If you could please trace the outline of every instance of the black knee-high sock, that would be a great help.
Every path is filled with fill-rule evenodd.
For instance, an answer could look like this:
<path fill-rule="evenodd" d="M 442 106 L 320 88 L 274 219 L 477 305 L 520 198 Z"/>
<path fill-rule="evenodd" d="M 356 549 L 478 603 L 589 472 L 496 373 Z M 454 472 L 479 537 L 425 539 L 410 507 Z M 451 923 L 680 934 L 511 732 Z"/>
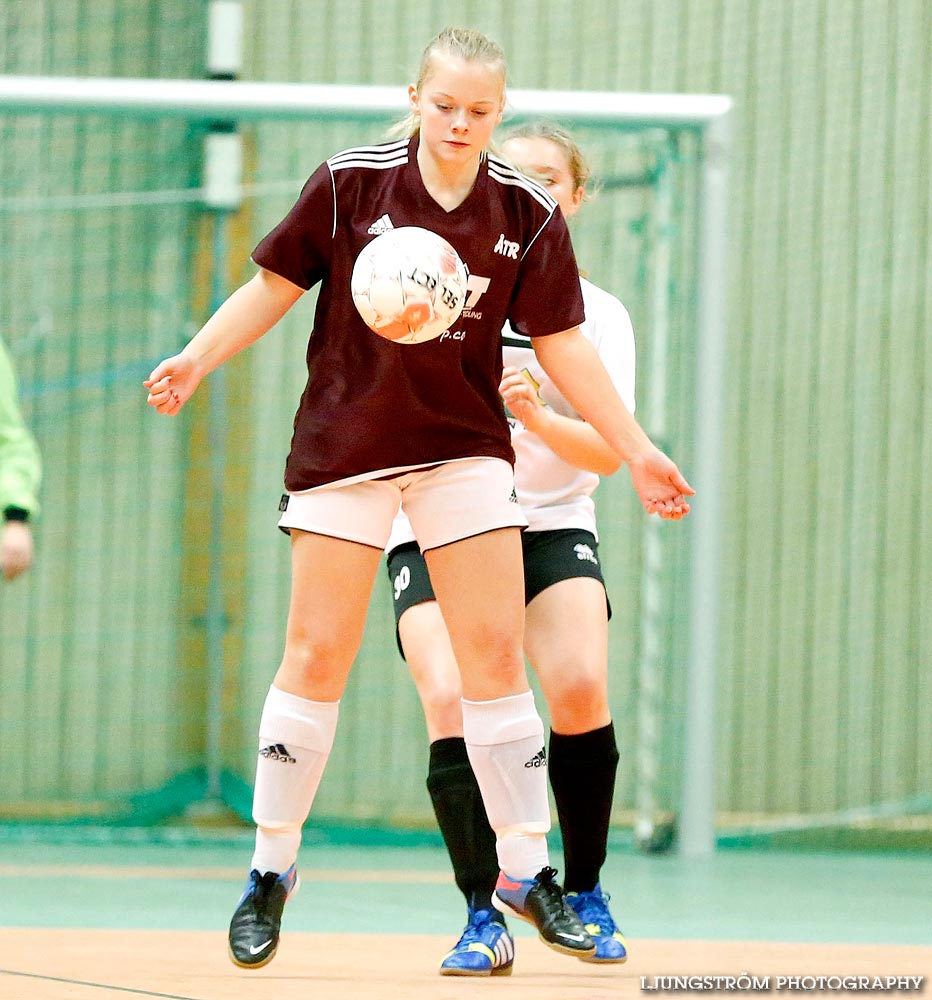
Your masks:
<path fill-rule="evenodd" d="M 607 841 L 617 766 L 619 759 L 613 725 L 609 723 L 606 727 L 575 735 L 562 735 L 551 731 L 549 749 L 549 776 L 554 795 L 564 846 L 565 876 L 564 891 L 591 891 L 599 880 L 599 873 L 606 859 Z"/>
<path fill-rule="evenodd" d="M 431 744 L 427 785 L 437 820 L 451 860 L 457 885 L 472 908 L 490 910 L 494 917 L 498 912 L 492 907 L 491 897 L 498 875 L 496 837 L 489 824 L 479 788 L 468 759 L 465 742 L 461 736 L 438 740 Z"/>

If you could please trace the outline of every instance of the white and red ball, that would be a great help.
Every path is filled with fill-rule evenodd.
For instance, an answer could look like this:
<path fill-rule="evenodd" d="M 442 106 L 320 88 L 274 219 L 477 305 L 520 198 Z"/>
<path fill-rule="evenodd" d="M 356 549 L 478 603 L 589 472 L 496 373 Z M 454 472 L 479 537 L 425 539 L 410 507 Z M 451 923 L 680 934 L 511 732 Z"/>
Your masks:
<path fill-rule="evenodd" d="M 353 302 L 367 326 L 383 338 L 402 344 L 418 344 L 435 338 L 451 327 L 461 313 L 467 293 L 468 271 L 455 249 L 438 234 L 424 228 L 411 226 L 393 229 L 379 235 L 363 248 L 355 261 L 351 281 Z"/>

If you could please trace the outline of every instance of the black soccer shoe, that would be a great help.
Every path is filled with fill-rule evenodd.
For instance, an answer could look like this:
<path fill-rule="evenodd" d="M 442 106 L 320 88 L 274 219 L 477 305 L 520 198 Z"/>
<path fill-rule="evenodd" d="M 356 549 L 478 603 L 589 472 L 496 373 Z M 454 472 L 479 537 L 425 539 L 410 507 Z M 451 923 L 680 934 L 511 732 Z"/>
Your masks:
<path fill-rule="evenodd" d="M 293 865 L 282 875 L 272 872 L 262 875 L 254 868 L 249 874 L 246 887 L 231 921 L 229 932 L 229 955 L 234 964 L 242 968 L 257 969 L 267 965 L 274 957 L 278 947 L 282 912 L 287 899 L 297 891 L 299 883 L 295 865 Z"/>
<path fill-rule="evenodd" d="M 533 880 L 513 880 L 504 873 L 500 873 L 493 896 L 493 902 L 502 913 L 512 914 L 532 924 L 537 928 L 541 940 L 554 950 L 577 957 L 584 957 L 596 953 L 596 943 L 586 930 L 577 914 L 567 902 L 561 889 L 554 880 L 557 870 L 545 866 Z"/>

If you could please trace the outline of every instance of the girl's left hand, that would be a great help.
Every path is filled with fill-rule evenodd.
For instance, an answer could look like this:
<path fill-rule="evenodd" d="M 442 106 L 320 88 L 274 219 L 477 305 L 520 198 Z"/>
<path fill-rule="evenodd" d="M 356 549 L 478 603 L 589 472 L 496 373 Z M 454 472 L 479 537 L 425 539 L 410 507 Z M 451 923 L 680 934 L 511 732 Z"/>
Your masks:
<path fill-rule="evenodd" d="M 691 507 L 686 497 L 693 496 L 695 492 L 669 457 L 658 449 L 653 448 L 645 453 L 632 457 L 627 461 L 635 490 L 646 512 L 667 520 L 680 520 L 689 513 Z"/>
<path fill-rule="evenodd" d="M 525 373 L 514 367 L 504 368 L 499 391 L 509 411 L 529 430 L 534 431 L 539 422 L 547 413 L 536 388 Z"/>

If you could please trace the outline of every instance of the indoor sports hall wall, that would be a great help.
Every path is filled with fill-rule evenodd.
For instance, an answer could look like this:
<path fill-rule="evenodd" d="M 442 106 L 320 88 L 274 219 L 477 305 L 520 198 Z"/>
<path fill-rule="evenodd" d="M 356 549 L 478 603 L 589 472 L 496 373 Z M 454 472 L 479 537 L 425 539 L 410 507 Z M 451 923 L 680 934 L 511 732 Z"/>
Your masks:
<path fill-rule="evenodd" d="M 177 432 L 146 420 L 138 405 L 140 360 L 162 351 L 190 322 L 188 210 L 183 202 L 151 196 L 114 197 L 113 191 L 181 190 L 190 184 L 192 165 L 185 123 L 115 123 L 92 117 L 53 119 L 0 118 L 0 259 L 4 276 L 0 289 L 0 333 L 8 342 L 18 371 L 24 413 L 40 444 L 44 463 L 43 512 L 37 527 L 38 562 L 27 578 L 0 591 L 0 731 L 22 751 L 4 752 L 3 814 L 15 818 L 111 815 L 135 793 L 163 786 L 198 763 L 199 747 L 184 726 L 186 673 L 178 670 L 181 534 L 186 445 Z M 201 17 L 183 4 L 5 4 L 0 7 L 0 65 L 6 74 L 189 75 L 200 48 Z"/>
<path fill-rule="evenodd" d="M 506 47 L 513 87 L 730 94 L 737 102 L 731 184 L 725 510 L 718 704 L 719 811 L 723 822 L 829 813 L 892 802 L 892 812 L 928 808 L 932 779 L 932 660 L 930 498 L 922 477 L 932 458 L 930 315 L 932 9 L 924 0 L 854 3 L 843 0 L 582 0 L 477 0 L 459 6 L 459 21 L 488 31 Z M 222 548 L 210 544 L 212 449 L 206 429 L 214 384 L 171 424 L 146 412 L 140 382 L 156 359 L 183 343 L 210 310 L 214 221 L 198 204 L 201 122 L 0 115 L 0 329 L 18 365 L 25 412 L 40 441 L 46 465 L 38 563 L 27 579 L 0 589 L 0 817 L 155 819 L 203 793 L 209 753 L 218 754 L 227 803 L 245 809 L 260 703 L 279 656 L 287 593 L 288 551 L 273 524 L 313 303 L 309 300 L 227 373 Z M 670 241 L 670 447 L 690 475 L 691 349 L 687 336 L 694 297 L 688 251 L 695 224 L 689 143 L 659 152 L 650 136 L 618 143 L 583 133 L 606 187 L 581 214 L 575 237 L 581 264 L 629 305 L 639 337 L 639 412 L 650 429 L 658 245 Z M 335 753 L 314 812 L 345 822 L 428 824 L 423 722 L 394 643 L 387 587 L 379 580 L 363 652 L 343 705 Z M 172 0 L 37 2 L 0 5 L 0 73 L 194 78 L 202 76 L 206 5 Z M 445 23 L 445 6 L 393 0 L 246 0 L 246 78 L 260 80 L 391 84 L 404 91 L 425 41 Z M 623 755 L 615 810 L 622 821 L 633 807 L 639 658 L 643 634 L 643 527 L 623 474 L 601 487 L 603 545 L 614 605 L 612 699 Z M 249 191 L 222 247 L 228 288 L 249 275 L 248 250 L 287 209 L 308 172 L 335 149 L 374 136 L 368 125 L 260 123 L 245 129 Z M 674 806 L 682 699 L 684 578 L 681 526 L 666 526 L 666 587 L 660 804 Z M 653 231 L 658 162 L 676 167 L 674 233 Z M 222 636 L 222 727 L 209 735 L 208 636 Z M 220 615 L 209 566 L 221 567 Z"/>

